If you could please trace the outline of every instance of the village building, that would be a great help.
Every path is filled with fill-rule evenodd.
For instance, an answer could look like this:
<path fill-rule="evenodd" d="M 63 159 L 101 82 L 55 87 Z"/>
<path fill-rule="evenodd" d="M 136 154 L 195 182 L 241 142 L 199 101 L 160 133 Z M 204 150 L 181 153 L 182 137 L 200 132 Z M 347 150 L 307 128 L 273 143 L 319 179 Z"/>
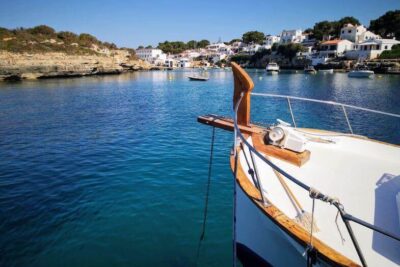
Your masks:
<path fill-rule="evenodd" d="M 141 59 L 155 65 L 159 65 L 160 63 L 164 62 L 167 57 L 166 54 L 163 53 L 161 49 L 153 48 L 142 48 L 136 50 L 136 55 Z"/>
<path fill-rule="evenodd" d="M 271 35 L 267 35 L 265 40 L 264 43 L 264 47 L 267 49 L 271 49 L 272 47 L 275 43 L 279 43 L 281 39 L 280 36 Z"/>
<path fill-rule="evenodd" d="M 346 57 L 349 59 L 363 59 L 361 60 L 370 59 L 374 59 L 378 57 L 382 52 L 387 50 L 391 50 L 394 45 L 396 45 L 400 44 L 400 41 L 393 39 L 371 39 L 358 44 L 354 45 L 354 50 L 346 52 Z"/>
<path fill-rule="evenodd" d="M 298 30 L 283 30 L 280 37 L 280 43 L 282 44 L 297 43 L 301 43 L 305 38 L 305 37 L 300 29 L 296 29 Z"/>
<path fill-rule="evenodd" d="M 341 40 L 335 39 L 337 40 L 332 40 L 324 42 L 320 45 L 320 48 L 319 55 L 325 57 L 334 57 L 343 56 L 345 52 L 353 49 L 353 42 L 352 42 L 348 40 Z"/>
<path fill-rule="evenodd" d="M 362 25 L 353 25 L 349 23 L 343 26 L 340 31 L 340 39 L 343 40 L 348 40 L 354 43 L 359 43 L 363 42 L 367 40 L 380 39 L 380 36 L 375 34 L 370 31 L 369 31 Z"/>

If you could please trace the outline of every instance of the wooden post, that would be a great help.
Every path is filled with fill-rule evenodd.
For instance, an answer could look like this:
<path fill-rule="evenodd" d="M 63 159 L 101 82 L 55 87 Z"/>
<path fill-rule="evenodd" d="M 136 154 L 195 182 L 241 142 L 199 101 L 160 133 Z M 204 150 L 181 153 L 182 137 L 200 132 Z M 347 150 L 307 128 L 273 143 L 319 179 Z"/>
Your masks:
<path fill-rule="evenodd" d="M 243 98 L 239 107 L 237 117 L 239 125 L 250 126 L 250 93 L 254 87 L 254 84 L 252 80 L 245 70 L 240 67 L 237 63 L 232 62 L 231 64 L 234 77 L 234 86 L 233 105 L 234 109 L 236 104 L 240 98 L 242 91 L 244 94 Z"/>

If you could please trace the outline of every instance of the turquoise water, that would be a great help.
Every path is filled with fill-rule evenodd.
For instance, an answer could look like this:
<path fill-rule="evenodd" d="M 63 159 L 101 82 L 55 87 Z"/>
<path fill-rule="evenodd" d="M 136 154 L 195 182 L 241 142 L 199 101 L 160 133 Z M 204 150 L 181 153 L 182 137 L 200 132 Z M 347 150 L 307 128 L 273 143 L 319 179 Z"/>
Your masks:
<path fill-rule="evenodd" d="M 201 229 L 211 132 L 210 128 L 196 122 L 196 116 L 211 113 L 231 116 L 232 76 L 229 71 L 211 71 L 209 82 L 189 82 L 186 76 L 191 72 L 141 72 L 121 75 L 35 81 L 26 81 L 22 83 L 0 83 L 0 266 L 195 266 L 197 244 Z M 267 77 L 263 71 L 250 71 L 257 87 L 253 91 L 294 95 L 343 102 L 400 114 L 400 76 L 384 76 L 373 79 L 350 79 L 344 74 L 324 75 L 284 74 Z M 231 241 L 232 194 L 233 182 L 228 163 L 232 134 L 217 130 L 206 237 L 199 256 L 200 266 L 230 266 L 232 262 Z M 298 124 L 305 127 L 321 127 L 346 131 L 346 124 L 340 110 L 295 102 L 293 106 Z M 360 114 L 350 111 L 349 115 L 355 132 L 399 144 L 400 121 L 383 117 Z M 252 110 L 254 121 L 269 124 L 278 118 L 290 121 L 286 102 L 253 97 Z"/>

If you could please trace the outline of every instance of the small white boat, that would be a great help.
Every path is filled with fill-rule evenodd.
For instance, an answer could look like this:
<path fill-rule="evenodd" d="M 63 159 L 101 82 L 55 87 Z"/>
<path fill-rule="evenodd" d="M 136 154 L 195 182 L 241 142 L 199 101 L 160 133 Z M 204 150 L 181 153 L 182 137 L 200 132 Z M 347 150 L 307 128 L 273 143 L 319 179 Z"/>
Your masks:
<path fill-rule="evenodd" d="M 187 77 L 190 79 L 188 80 L 195 81 L 206 81 L 210 78 L 206 76 L 196 75 L 191 75 Z"/>
<path fill-rule="evenodd" d="M 348 74 L 349 77 L 362 78 L 371 78 L 374 76 L 374 72 L 368 69 L 367 65 L 359 64 L 360 63 L 356 64 L 354 68 Z"/>
<path fill-rule="evenodd" d="M 273 62 L 271 62 L 267 64 L 266 69 L 267 73 L 272 74 L 278 74 L 280 72 L 280 68 L 278 64 Z"/>
<path fill-rule="evenodd" d="M 370 70 L 353 70 L 348 73 L 349 78 L 350 77 L 359 78 L 372 78 L 374 76 L 374 72 Z"/>
<path fill-rule="evenodd" d="M 334 70 L 333 72 L 333 69 L 320 69 L 319 72 L 326 74 L 333 74 Z"/>
<path fill-rule="evenodd" d="M 317 72 L 317 70 L 312 66 L 307 66 L 304 68 L 304 72 L 307 74 L 316 74 Z"/>

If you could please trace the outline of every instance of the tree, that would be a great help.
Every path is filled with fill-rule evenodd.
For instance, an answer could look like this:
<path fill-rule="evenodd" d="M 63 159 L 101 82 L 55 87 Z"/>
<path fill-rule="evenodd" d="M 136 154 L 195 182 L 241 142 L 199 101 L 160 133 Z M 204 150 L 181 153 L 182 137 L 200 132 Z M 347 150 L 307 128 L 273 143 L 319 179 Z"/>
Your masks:
<path fill-rule="evenodd" d="M 197 48 L 197 41 L 194 40 L 190 40 L 186 45 L 188 49 L 193 49 Z"/>
<path fill-rule="evenodd" d="M 207 40 L 204 39 L 200 41 L 197 43 L 198 48 L 204 48 L 209 45 L 210 45 L 210 42 Z"/>
<path fill-rule="evenodd" d="M 336 26 L 334 22 L 326 21 L 320 21 L 322 22 L 317 22 L 314 26 L 313 30 L 314 34 L 314 37 L 318 40 L 322 40 L 324 36 L 330 35 L 334 35 L 336 30 Z"/>
<path fill-rule="evenodd" d="M 143 49 L 145 47 L 141 45 L 140 46 L 139 45 L 137 49 Z"/>
<path fill-rule="evenodd" d="M 340 30 L 343 26 L 344 25 L 350 23 L 354 25 L 360 25 L 360 24 L 359 20 L 353 17 L 349 16 L 345 17 L 344 17 L 337 21 L 326 21 L 317 22 L 314 26 L 312 30 L 313 34 L 313 37 L 317 39 L 318 40 L 322 40 L 324 36 L 333 36 L 334 38 L 338 38 L 340 34 Z M 312 29 L 308 29 L 306 30 L 310 30 Z"/>
<path fill-rule="evenodd" d="M 265 38 L 265 34 L 261 32 L 255 31 L 251 31 L 244 33 L 242 37 L 243 42 L 247 44 L 252 43 L 261 44 L 264 42 Z"/>
<path fill-rule="evenodd" d="M 335 35 L 339 36 L 340 35 L 340 31 L 342 27 L 346 24 L 350 24 L 349 23 L 353 25 L 361 25 L 360 21 L 358 19 L 351 16 L 341 18 L 339 21 L 336 22 L 335 29 Z"/>
<path fill-rule="evenodd" d="M 278 52 L 278 54 L 280 54 L 287 58 L 291 61 L 296 55 L 299 52 L 304 52 L 305 50 L 305 48 L 299 44 L 293 43 L 289 43 L 291 44 L 284 45 L 280 45 L 277 50 Z"/>
<path fill-rule="evenodd" d="M 159 43 L 158 48 L 162 50 L 165 53 L 177 54 L 183 52 L 185 49 L 186 51 L 186 45 L 184 42 L 180 41 L 168 42 L 170 41 L 166 41 L 162 43 Z"/>
<path fill-rule="evenodd" d="M 389 11 L 387 12 L 383 15 L 375 20 L 371 20 L 369 30 L 370 30 L 380 35 L 385 38 L 391 38 L 395 37 L 396 39 L 400 39 L 400 10 L 396 10 L 394 11 Z"/>
<path fill-rule="evenodd" d="M 153 48 L 152 45 L 148 45 L 147 47 L 146 45 L 146 49 L 152 49 Z"/>
<path fill-rule="evenodd" d="M 271 51 L 277 51 L 277 50 L 279 46 L 279 44 L 277 43 L 273 43 L 272 48 L 271 46 Z"/>
<path fill-rule="evenodd" d="M 237 39 L 233 39 L 228 43 L 231 45 L 236 42 L 240 42 L 243 40 L 241 39 L 235 38 Z"/>

